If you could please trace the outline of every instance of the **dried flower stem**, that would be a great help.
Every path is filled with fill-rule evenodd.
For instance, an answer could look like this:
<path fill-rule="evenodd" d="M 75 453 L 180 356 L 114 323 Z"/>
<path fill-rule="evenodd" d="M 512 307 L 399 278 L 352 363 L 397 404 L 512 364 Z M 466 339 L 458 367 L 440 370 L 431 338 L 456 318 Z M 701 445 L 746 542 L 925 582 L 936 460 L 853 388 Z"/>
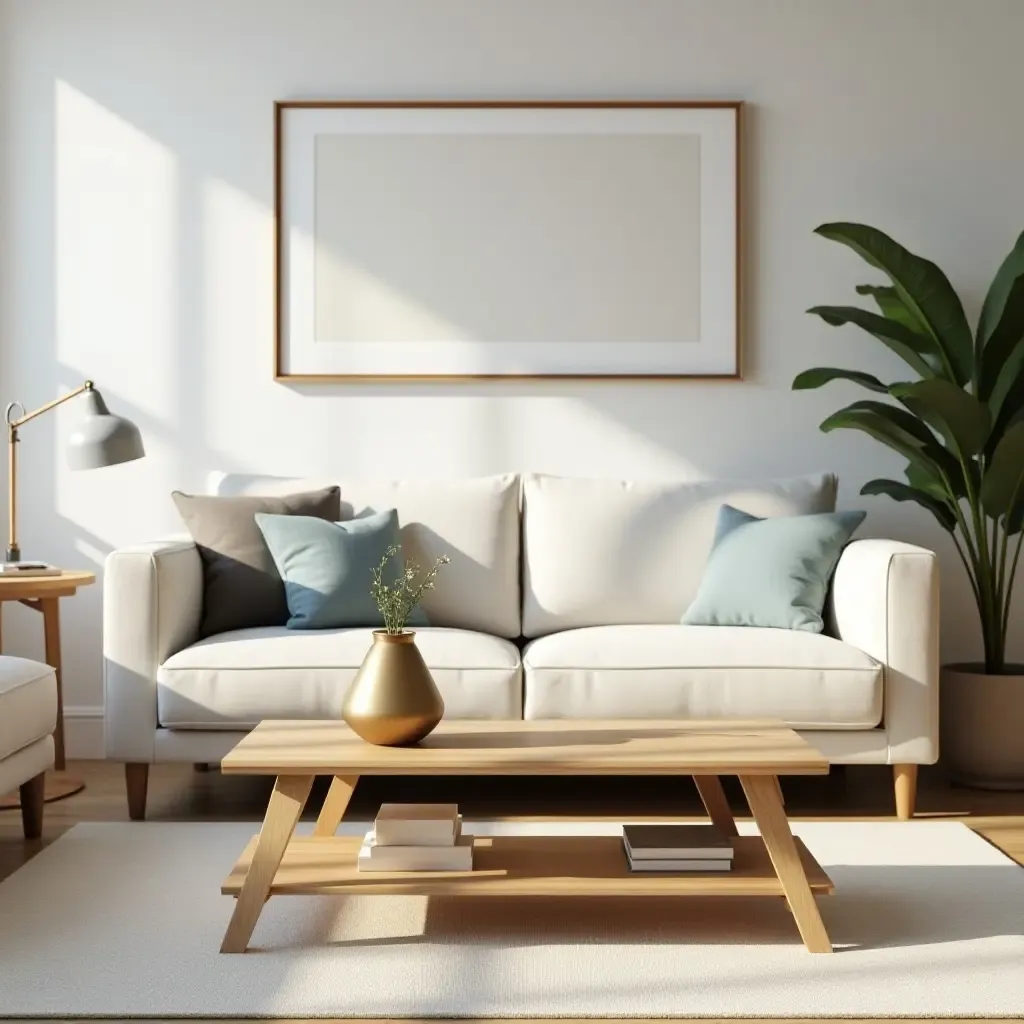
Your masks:
<path fill-rule="evenodd" d="M 397 554 L 401 557 L 400 545 L 389 545 L 378 566 L 371 570 L 372 579 L 371 592 L 383 617 L 385 630 L 389 635 L 399 635 L 405 631 L 405 624 L 414 608 L 418 605 L 425 592 L 434 588 L 435 578 L 441 566 L 449 563 L 450 559 L 446 554 L 438 558 L 430 569 L 423 572 L 415 562 L 403 562 L 403 570 L 392 583 L 385 582 L 384 575 L 388 560 Z"/>

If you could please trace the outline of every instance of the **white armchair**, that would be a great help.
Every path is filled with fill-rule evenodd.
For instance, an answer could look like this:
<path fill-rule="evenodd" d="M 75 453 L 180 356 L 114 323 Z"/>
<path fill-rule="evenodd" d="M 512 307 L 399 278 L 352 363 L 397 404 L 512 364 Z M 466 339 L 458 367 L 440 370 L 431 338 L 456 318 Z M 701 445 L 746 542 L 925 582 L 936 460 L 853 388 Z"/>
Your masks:
<path fill-rule="evenodd" d="M 51 666 L 19 657 L 0 656 L 0 795 L 19 787 L 24 834 L 27 839 L 39 838 L 42 831 L 46 771 L 54 766 L 54 747 L 53 734 L 57 721 L 57 688 L 55 671 Z"/>

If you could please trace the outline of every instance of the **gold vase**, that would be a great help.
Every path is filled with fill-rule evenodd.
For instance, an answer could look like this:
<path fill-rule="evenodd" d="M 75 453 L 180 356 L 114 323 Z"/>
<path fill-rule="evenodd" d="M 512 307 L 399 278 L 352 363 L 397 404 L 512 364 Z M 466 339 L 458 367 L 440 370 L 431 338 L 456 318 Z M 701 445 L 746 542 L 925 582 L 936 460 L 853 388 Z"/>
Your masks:
<path fill-rule="evenodd" d="M 347 724 L 363 739 L 376 745 L 397 746 L 415 743 L 430 733 L 441 720 L 444 710 L 443 700 L 415 643 L 415 633 L 410 631 L 395 635 L 375 629 L 372 644 L 347 693 L 342 708 L 342 715 Z"/>

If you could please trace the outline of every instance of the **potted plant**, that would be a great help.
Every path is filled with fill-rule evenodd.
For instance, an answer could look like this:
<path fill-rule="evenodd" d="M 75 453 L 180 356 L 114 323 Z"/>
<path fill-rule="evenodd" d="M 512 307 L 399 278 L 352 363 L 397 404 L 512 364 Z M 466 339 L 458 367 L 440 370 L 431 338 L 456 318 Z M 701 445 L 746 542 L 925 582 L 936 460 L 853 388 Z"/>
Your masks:
<path fill-rule="evenodd" d="M 821 430 L 856 429 L 868 434 L 906 458 L 905 480 L 872 479 L 860 492 L 914 502 L 928 511 L 949 534 L 967 573 L 980 615 L 985 663 L 945 665 L 940 690 L 943 757 L 956 780 L 993 789 L 1024 787 L 1024 667 L 1007 663 L 1006 652 L 1013 587 L 1021 549 L 1024 514 L 1024 233 L 1001 265 L 987 293 L 973 333 L 957 293 L 937 265 L 909 252 L 881 231 L 856 223 L 829 223 L 815 229 L 820 236 L 844 244 L 885 275 L 890 283 L 858 285 L 856 292 L 873 300 L 879 312 L 851 306 L 818 306 L 807 311 L 833 326 L 852 324 L 868 332 L 903 360 L 911 372 L 907 380 L 889 384 L 858 370 L 814 368 L 796 376 L 794 389 L 816 388 L 834 380 L 846 380 L 885 398 L 856 401 L 825 419 Z"/>
<path fill-rule="evenodd" d="M 430 569 L 423 573 L 415 563 L 402 561 L 400 571 L 389 573 L 389 560 L 396 556 L 401 559 L 400 546 L 391 544 L 372 574 L 371 590 L 385 626 L 373 631 L 373 643 L 346 695 L 342 709 L 343 720 L 362 738 L 374 744 L 393 746 L 415 743 L 430 733 L 441 720 L 444 710 L 443 700 L 415 643 L 415 633 L 405 627 L 426 591 L 433 588 L 436 575 L 442 566 L 450 561 L 447 555 L 438 558 Z"/>

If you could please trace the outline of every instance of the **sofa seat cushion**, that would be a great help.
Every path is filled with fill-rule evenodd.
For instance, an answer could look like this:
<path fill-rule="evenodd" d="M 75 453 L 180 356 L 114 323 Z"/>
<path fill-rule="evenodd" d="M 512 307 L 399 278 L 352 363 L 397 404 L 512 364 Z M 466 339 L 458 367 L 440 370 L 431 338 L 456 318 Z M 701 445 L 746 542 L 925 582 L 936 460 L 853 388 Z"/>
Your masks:
<path fill-rule="evenodd" d="M 769 628 L 666 625 L 595 626 L 552 634 L 533 641 L 523 650 L 526 719 L 569 718 L 741 717 L 779 719 L 797 728 L 860 729 L 876 727 L 882 719 L 883 673 L 881 664 L 857 649 L 826 635 Z"/>
<path fill-rule="evenodd" d="M 161 727 L 179 729 L 248 729 L 268 718 L 301 719 L 340 718 L 343 697 L 372 643 L 372 628 L 299 631 L 276 626 L 229 632 L 205 639 L 171 656 L 157 671 L 158 720 Z M 494 719 L 520 718 L 523 710 L 519 650 L 510 642 L 487 634 L 457 629 L 425 627 L 416 631 L 416 641 L 444 699 L 446 717 Z"/>
<path fill-rule="evenodd" d="M 51 666 L 21 657 L 0 656 L 0 760 L 53 733 L 57 718 L 57 691 L 55 671 Z"/>

